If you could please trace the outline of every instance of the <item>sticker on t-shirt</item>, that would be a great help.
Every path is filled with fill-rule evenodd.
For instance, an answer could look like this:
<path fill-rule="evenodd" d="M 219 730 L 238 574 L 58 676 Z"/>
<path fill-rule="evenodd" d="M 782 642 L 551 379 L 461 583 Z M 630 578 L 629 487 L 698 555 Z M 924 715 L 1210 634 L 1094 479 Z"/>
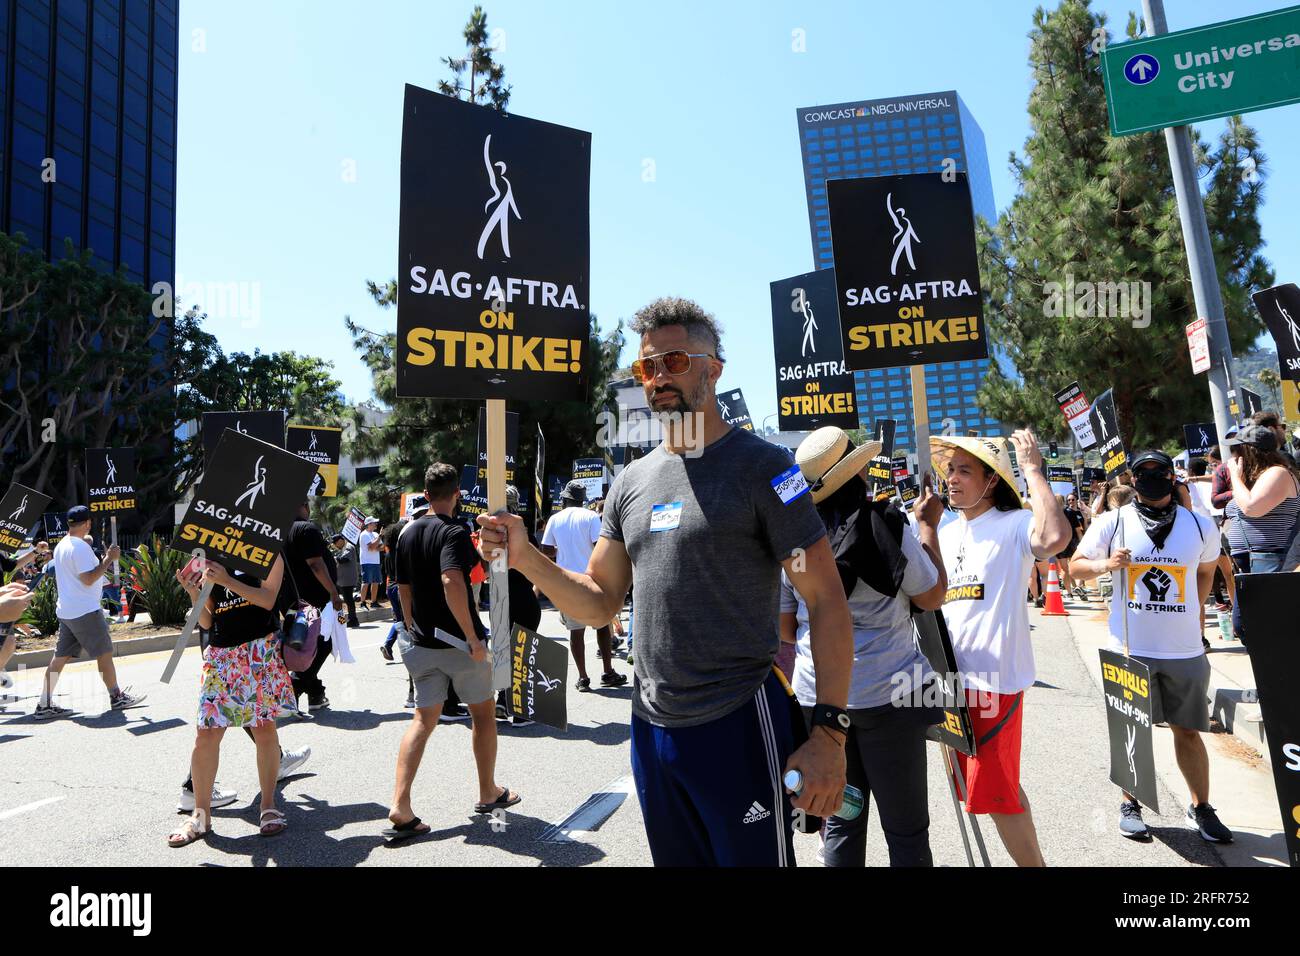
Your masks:
<path fill-rule="evenodd" d="M 984 600 L 984 585 L 981 581 L 977 583 L 965 583 L 948 587 L 945 593 L 945 603 L 963 600 L 973 600 L 980 601 Z"/>
<path fill-rule="evenodd" d="M 1130 609 L 1158 613 L 1184 613 L 1187 609 L 1187 593 L 1185 589 L 1188 568 L 1182 565 L 1154 563 L 1160 559 L 1148 557 L 1141 561 L 1130 564 L 1128 577 Z"/>
<path fill-rule="evenodd" d="M 809 487 L 799 467 L 795 465 L 772 479 L 771 485 L 784 504 L 788 504 L 809 491 Z"/>
<path fill-rule="evenodd" d="M 658 532 L 675 530 L 680 524 L 683 502 L 678 501 L 664 504 L 657 504 L 652 507 L 652 513 L 650 525 L 650 532 Z"/>

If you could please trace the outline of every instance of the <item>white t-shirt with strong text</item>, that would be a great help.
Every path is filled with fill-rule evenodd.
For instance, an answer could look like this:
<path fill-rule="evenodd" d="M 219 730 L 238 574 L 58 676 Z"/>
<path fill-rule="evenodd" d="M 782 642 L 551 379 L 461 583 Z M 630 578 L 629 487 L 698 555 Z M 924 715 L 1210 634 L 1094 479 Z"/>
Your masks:
<path fill-rule="evenodd" d="M 557 549 L 556 563 L 564 569 L 578 573 L 585 573 L 596 541 L 600 535 L 602 520 L 595 512 L 579 507 L 566 507 L 550 517 L 545 528 L 542 541 L 543 546 L 551 546 Z"/>
<path fill-rule="evenodd" d="M 358 543 L 362 564 L 381 564 L 381 556 L 378 549 L 371 550 L 369 545 L 378 541 L 380 536 L 377 532 L 366 530 L 360 534 Z"/>
<path fill-rule="evenodd" d="M 70 620 L 100 611 L 104 577 L 89 586 L 82 584 L 77 575 L 95 569 L 100 564 L 90 545 L 83 539 L 68 534 L 54 547 L 53 558 L 57 589 L 56 616 L 61 619 Z"/>
<path fill-rule="evenodd" d="M 1146 533 L 1135 507 L 1131 504 L 1095 519 L 1077 549 L 1076 555 L 1092 560 L 1108 557 L 1121 547 L 1131 550 L 1127 579 L 1127 600 L 1121 600 L 1120 573 L 1111 572 L 1116 587 L 1109 614 L 1110 650 L 1123 653 L 1124 614 L 1127 606 L 1130 655 L 1161 659 L 1187 659 L 1202 655 L 1197 574 L 1199 564 L 1218 560 L 1221 540 L 1212 520 L 1179 506 L 1172 528 L 1162 549 L 1157 549 Z"/>
<path fill-rule="evenodd" d="M 969 521 L 964 516 L 939 528 L 938 536 L 948 584 L 943 612 L 953 644 L 957 665 L 968 689 L 1013 695 L 1034 685 L 1035 667 L 1026 602 L 1029 576 L 1034 560 L 1030 540 L 1033 518 L 1031 510 L 1002 511 L 992 509 Z"/>

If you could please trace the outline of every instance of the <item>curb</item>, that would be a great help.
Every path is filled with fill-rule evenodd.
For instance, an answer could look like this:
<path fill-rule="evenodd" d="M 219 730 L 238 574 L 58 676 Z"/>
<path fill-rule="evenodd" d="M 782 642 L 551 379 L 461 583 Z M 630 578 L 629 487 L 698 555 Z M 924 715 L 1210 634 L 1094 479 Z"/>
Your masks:
<path fill-rule="evenodd" d="M 113 645 L 114 657 L 117 658 L 139 654 L 172 650 L 181 634 L 179 630 L 143 637 L 114 640 Z M 11 671 L 47 667 L 53 657 L 54 647 L 18 652 L 12 657 L 5 670 Z M 391 610 L 386 606 L 378 609 L 357 611 L 357 620 L 362 623 L 391 619 Z M 193 633 L 186 647 L 199 646 L 199 636 Z"/>

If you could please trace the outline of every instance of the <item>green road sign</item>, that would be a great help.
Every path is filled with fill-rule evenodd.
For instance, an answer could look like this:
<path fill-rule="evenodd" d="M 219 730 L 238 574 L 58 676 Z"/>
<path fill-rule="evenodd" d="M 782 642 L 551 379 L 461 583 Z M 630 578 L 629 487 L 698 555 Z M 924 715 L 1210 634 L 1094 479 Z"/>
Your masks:
<path fill-rule="evenodd" d="M 1300 5 L 1286 9 L 1113 45 L 1101 51 L 1111 135 L 1120 136 L 1300 102 Z"/>

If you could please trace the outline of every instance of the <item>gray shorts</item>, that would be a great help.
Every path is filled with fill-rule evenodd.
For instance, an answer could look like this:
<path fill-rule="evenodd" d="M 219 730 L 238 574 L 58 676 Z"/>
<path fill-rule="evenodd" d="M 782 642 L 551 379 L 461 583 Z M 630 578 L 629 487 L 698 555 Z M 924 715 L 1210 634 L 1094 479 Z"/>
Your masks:
<path fill-rule="evenodd" d="M 561 610 L 560 614 L 561 620 L 566 629 L 572 631 L 584 631 L 589 628 L 596 630 L 600 629 L 577 621 L 567 616 Z M 608 627 L 613 622 L 608 622 L 603 626 Z"/>
<path fill-rule="evenodd" d="M 113 648 L 107 619 L 102 611 L 97 610 L 73 619 L 59 619 L 58 637 L 54 656 L 77 658 L 83 654 L 93 659 L 112 652 Z"/>
<path fill-rule="evenodd" d="M 458 649 L 432 649 L 415 645 L 404 631 L 399 636 L 397 642 L 399 653 L 412 681 L 417 709 L 439 706 L 446 701 L 449 683 L 454 683 L 458 697 L 467 705 L 478 704 L 493 698 L 491 654 L 484 662 L 476 662 L 465 652 Z"/>
<path fill-rule="evenodd" d="M 1203 653 L 1197 657 L 1181 659 L 1163 659 L 1133 656 L 1150 669 L 1152 690 L 1151 698 L 1153 723 L 1166 722 L 1172 726 L 1204 732 L 1210 731 L 1209 708 L 1207 701 L 1211 670 L 1207 657 Z"/>

